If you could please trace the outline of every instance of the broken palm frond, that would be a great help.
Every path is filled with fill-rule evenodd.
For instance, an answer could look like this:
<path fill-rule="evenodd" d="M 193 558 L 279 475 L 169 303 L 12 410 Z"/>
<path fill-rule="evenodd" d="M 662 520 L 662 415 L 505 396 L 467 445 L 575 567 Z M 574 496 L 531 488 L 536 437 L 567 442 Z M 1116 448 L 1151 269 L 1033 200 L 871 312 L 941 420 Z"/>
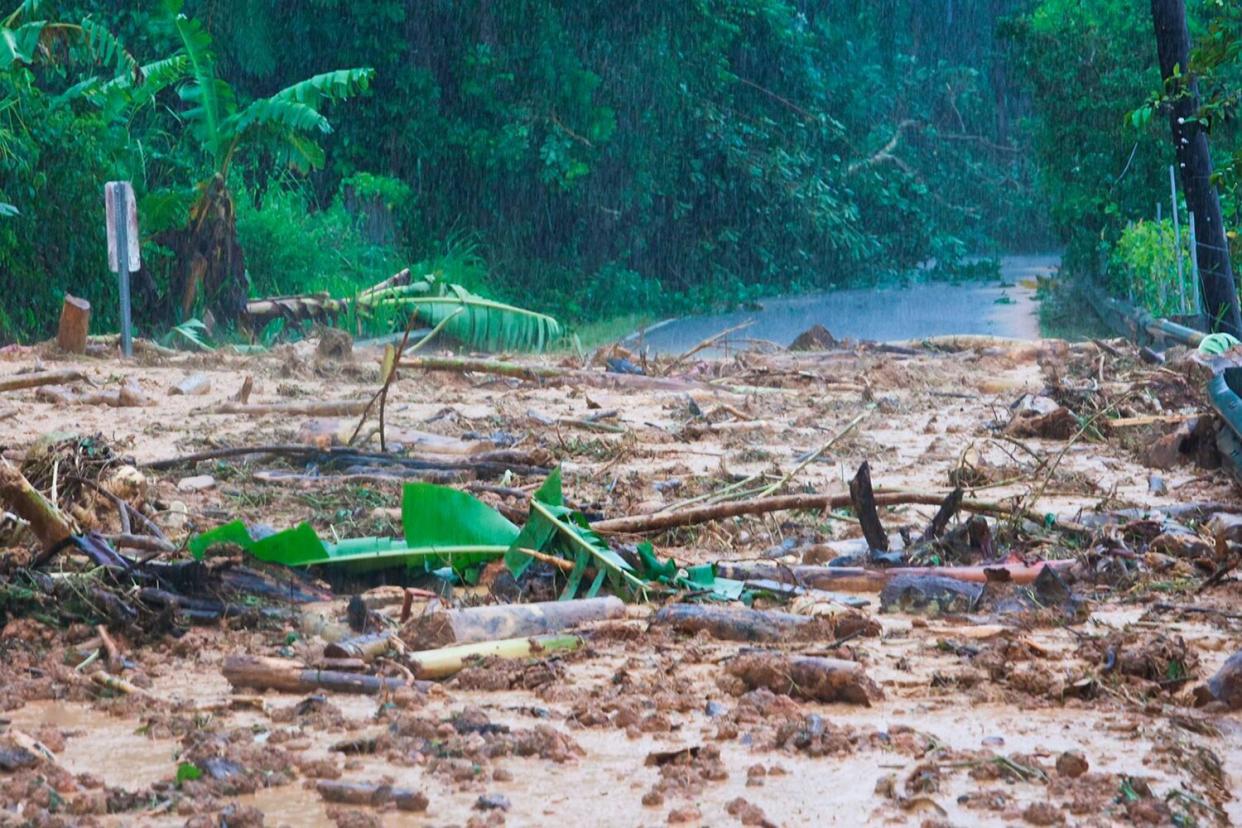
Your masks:
<path fill-rule="evenodd" d="M 644 596 L 648 585 L 635 575 L 633 568 L 593 531 L 584 516 L 564 505 L 560 469 L 556 468 L 531 498 L 529 519 L 519 535 L 512 543 L 513 547 L 560 555 L 575 562 L 560 597 L 563 601 L 575 597 L 588 566 L 594 564 L 597 575 L 585 594 L 588 599 L 596 596 L 606 577 L 616 592 L 634 597 Z M 505 555 L 506 565 L 515 577 L 520 576 L 533 560 L 530 556 L 515 549 Z"/>
<path fill-rule="evenodd" d="M 873 410 L 874 406 L 868 406 L 868 408 L 854 418 L 842 429 L 835 434 L 827 441 L 800 462 L 795 468 L 775 482 L 761 491 L 759 497 L 765 497 L 779 491 L 794 478 L 808 465 L 816 460 L 825 452 L 855 429 Z"/>
<path fill-rule="evenodd" d="M 581 637 L 573 635 L 560 635 L 490 641 L 409 653 L 407 660 L 417 679 L 443 679 L 461 671 L 473 659 L 492 657 L 511 659 L 538 658 L 547 653 L 568 652 L 578 649 L 584 643 Z"/>
<path fill-rule="evenodd" d="M 852 505 L 850 495 L 803 494 L 768 497 L 747 501 L 721 503 L 675 511 L 610 519 L 596 522 L 595 531 L 612 534 L 639 534 L 698 524 L 740 516 L 765 514 L 778 511 L 838 509 Z M 961 510 L 998 517 L 1017 516 L 1035 523 L 1078 534 L 1091 535 L 1089 528 L 1073 522 L 1060 519 L 1051 514 L 1040 514 L 1032 510 L 990 502 L 962 500 Z M 881 507 L 912 505 L 941 506 L 944 495 L 882 490 L 875 493 L 875 504 Z"/>

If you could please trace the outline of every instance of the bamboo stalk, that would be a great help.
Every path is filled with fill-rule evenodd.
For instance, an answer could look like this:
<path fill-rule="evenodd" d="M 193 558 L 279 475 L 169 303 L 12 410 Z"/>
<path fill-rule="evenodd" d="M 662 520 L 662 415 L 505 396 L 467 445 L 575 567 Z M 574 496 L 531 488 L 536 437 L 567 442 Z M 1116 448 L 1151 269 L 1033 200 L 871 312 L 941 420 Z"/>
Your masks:
<path fill-rule="evenodd" d="M 488 641 L 516 639 L 526 636 L 551 634 L 583 623 L 623 617 L 626 611 L 624 603 L 615 596 L 577 600 L 483 606 L 426 613 L 414 619 L 402 629 L 402 640 L 411 647 L 426 650 L 431 648 Z"/>
<path fill-rule="evenodd" d="M 535 658 L 550 652 L 566 652 L 578 649 L 582 643 L 582 638 L 572 635 L 544 636 L 475 643 L 412 653 L 407 656 L 410 666 L 418 679 L 441 679 L 449 677 L 463 669 L 471 659 L 489 657 L 512 659 Z"/>
<path fill-rule="evenodd" d="M 371 695 L 405 686 L 407 682 L 397 679 L 311 668 L 293 660 L 244 655 L 234 655 L 226 658 L 221 672 L 234 688 L 272 689 L 284 692 L 299 693 L 321 690 Z"/>

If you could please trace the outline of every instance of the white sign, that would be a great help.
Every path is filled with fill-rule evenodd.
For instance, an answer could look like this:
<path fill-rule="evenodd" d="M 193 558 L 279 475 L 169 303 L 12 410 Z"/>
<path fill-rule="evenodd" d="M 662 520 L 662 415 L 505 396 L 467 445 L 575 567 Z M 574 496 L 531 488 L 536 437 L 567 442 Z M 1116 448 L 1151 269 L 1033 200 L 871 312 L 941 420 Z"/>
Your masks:
<path fill-rule="evenodd" d="M 126 207 L 126 232 L 128 268 L 130 272 L 136 272 L 141 268 L 140 249 L 136 203 L 131 183 L 127 182 L 108 182 L 105 187 L 106 223 L 109 266 L 113 272 L 119 272 L 117 249 L 117 228 L 116 205 L 118 187 L 122 192 Z"/>

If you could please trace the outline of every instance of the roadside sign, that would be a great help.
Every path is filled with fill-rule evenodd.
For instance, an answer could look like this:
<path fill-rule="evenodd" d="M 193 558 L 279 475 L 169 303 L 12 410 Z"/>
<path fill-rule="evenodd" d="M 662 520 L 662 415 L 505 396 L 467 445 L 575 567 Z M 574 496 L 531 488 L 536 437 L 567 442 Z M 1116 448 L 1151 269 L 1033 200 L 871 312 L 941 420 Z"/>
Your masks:
<path fill-rule="evenodd" d="M 105 187 L 106 222 L 108 245 L 109 265 L 112 271 L 118 274 L 118 288 L 120 308 L 121 343 L 123 357 L 132 357 L 132 320 L 130 286 L 130 273 L 140 269 L 140 255 L 136 205 L 132 187 L 129 182 L 108 182 Z"/>
<path fill-rule="evenodd" d="M 126 219 L 125 234 L 129 272 L 135 272 L 141 268 L 138 225 L 136 202 L 131 184 L 127 182 L 108 182 L 105 186 L 105 198 L 108 254 L 110 271 L 120 273 L 117 255 L 118 245 L 117 206 L 119 198 L 123 200 Z"/>

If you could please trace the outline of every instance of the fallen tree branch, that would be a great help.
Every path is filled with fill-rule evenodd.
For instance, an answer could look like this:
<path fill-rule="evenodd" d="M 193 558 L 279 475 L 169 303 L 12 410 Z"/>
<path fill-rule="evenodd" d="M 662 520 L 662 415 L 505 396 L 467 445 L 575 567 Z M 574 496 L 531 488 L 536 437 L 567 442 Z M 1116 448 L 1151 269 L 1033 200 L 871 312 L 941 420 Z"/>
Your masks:
<path fill-rule="evenodd" d="M 973 583 L 987 583 L 989 571 L 996 574 L 1004 572 L 1012 583 L 1023 585 L 1033 583 L 1045 566 L 1055 569 L 1065 568 L 1076 564 L 1075 558 L 1040 562 L 1032 565 L 1020 564 L 1005 564 L 970 566 L 904 567 L 872 569 L 860 567 L 840 567 L 801 565 L 792 567 L 767 563 L 741 562 L 719 562 L 716 567 L 718 576 L 743 581 L 772 581 L 792 584 L 803 587 L 843 593 L 865 593 L 880 592 L 892 580 L 901 576 L 935 576 Z"/>
<path fill-rule="evenodd" d="M 368 406 L 368 402 L 364 400 L 344 400 L 342 401 L 323 401 L 276 403 L 264 404 L 260 403 L 248 404 L 233 402 L 225 402 L 204 411 L 209 414 L 229 414 L 258 416 L 274 414 L 308 416 L 356 416 L 364 412 Z"/>
<path fill-rule="evenodd" d="M 234 655 L 226 658 L 221 671 L 233 687 L 261 690 L 272 689 L 285 692 L 300 693 L 321 690 L 372 695 L 406 686 L 408 682 L 398 679 L 311 668 L 293 660 L 244 655 Z"/>
<path fill-rule="evenodd" d="M 68 542 L 75 530 L 55 506 L 34 489 L 22 473 L 6 460 L 0 459 L 0 498 L 10 510 L 29 523 L 30 528 L 42 547 L 42 551 L 31 564 L 36 567 L 44 563 Z"/>
<path fill-rule="evenodd" d="M 49 385 L 55 385 L 87 380 L 86 375 L 75 369 L 66 369 L 57 371 L 37 372 L 10 376 L 0 380 L 0 392 L 19 390 Z"/>
<path fill-rule="evenodd" d="M 594 531 L 613 534 L 653 532 L 747 515 L 759 515 L 778 511 L 807 510 L 819 511 L 843 508 L 851 505 L 850 495 L 801 494 L 760 498 L 753 500 L 721 503 L 675 511 L 610 519 L 592 523 Z M 998 517 L 1018 516 L 1042 525 L 1046 517 L 1032 510 L 984 501 L 962 500 L 961 510 Z M 942 506 L 944 495 L 896 491 L 880 491 L 875 493 L 875 504 L 881 507 L 911 505 Z M 1090 535 L 1091 529 L 1076 523 L 1057 519 L 1056 526 L 1065 531 Z"/>

